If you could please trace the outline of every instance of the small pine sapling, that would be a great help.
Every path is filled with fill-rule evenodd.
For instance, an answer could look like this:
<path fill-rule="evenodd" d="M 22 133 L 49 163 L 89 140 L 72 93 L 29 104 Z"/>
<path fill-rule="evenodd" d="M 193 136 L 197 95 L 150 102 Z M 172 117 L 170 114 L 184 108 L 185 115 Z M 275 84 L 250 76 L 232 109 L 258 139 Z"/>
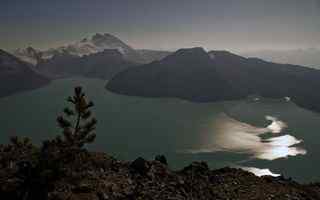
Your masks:
<path fill-rule="evenodd" d="M 89 109 L 95 105 L 90 101 L 88 102 L 86 99 L 85 93 L 83 92 L 81 87 L 76 87 L 74 91 L 74 95 L 69 97 L 68 97 L 67 101 L 72 104 L 72 108 L 66 107 L 64 110 L 64 115 L 59 116 L 57 119 L 58 124 L 63 131 L 63 139 L 57 137 L 57 141 L 61 141 L 66 145 L 73 148 L 77 148 L 81 149 L 84 145 L 88 143 L 92 143 L 95 139 L 97 135 L 93 132 L 96 127 L 97 121 L 92 115 L 91 111 Z"/>

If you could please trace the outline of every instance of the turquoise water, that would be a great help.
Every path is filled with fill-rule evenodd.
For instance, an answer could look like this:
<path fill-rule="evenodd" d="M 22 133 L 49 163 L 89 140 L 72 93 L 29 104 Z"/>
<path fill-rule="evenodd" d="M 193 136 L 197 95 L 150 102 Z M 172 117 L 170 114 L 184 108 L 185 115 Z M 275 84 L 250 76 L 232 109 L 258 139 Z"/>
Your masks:
<path fill-rule="evenodd" d="M 95 151 L 104 151 L 120 159 L 132 160 L 139 156 L 151 159 L 158 154 L 165 154 L 172 168 L 179 168 L 195 160 L 206 160 L 210 166 L 215 168 L 228 165 L 267 168 L 276 173 L 283 174 L 301 181 L 320 181 L 320 160 L 318 155 L 319 151 L 320 137 L 319 133 L 320 127 L 320 115 L 298 107 L 294 104 L 281 99 L 276 100 L 264 99 L 257 101 L 250 99 L 216 103 L 207 103 L 199 104 L 177 99 L 129 97 L 112 93 L 104 89 L 106 82 L 100 80 L 79 78 L 58 80 L 47 86 L 36 90 L 26 92 L 0 99 L 1 112 L 0 117 L 0 139 L 1 143 L 7 142 L 10 135 L 26 136 L 31 137 L 35 143 L 39 143 L 43 140 L 55 136 L 61 132 L 56 125 L 55 118 L 66 105 L 65 98 L 73 93 L 73 87 L 79 85 L 83 86 L 88 96 L 96 104 L 93 110 L 98 121 L 97 134 L 97 140 L 88 147 Z M 216 134 L 212 126 L 213 122 L 222 112 L 235 119 L 252 125 L 265 127 L 270 123 L 264 119 L 266 115 L 274 116 L 287 123 L 288 127 L 282 134 L 289 134 L 304 141 L 298 146 L 307 149 L 307 154 L 287 158 L 283 158 L 271 161 L 252 158 L 248 160 L 248 155 L 232 152 L 212 152 L 192 154 L 184 152 L 188 149 L 200 149 L 205 134 Z"/>

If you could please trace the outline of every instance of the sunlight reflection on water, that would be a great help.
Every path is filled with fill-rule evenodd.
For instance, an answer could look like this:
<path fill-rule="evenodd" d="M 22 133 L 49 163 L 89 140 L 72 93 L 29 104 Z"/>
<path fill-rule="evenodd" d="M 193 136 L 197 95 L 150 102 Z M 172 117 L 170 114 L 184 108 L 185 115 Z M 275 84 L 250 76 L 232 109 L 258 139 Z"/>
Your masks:
<path fill-rule="evenodd" d="M 214 133 L 209 141 L 209 144 L 204 144 L 204 146 L 211 147 L 216 150 L 218 149 L 224 151 L 231 151 L 239 153 L 240 152 L 251 154 L 254 157 L 260 159 L 273 160 L 290 156 L 302 155 L 306 154 L 306 150 L 293 146 L 302 142 L 302 140 L 299 140 L 293 136 L 288 134 L 279 136 L 273 136 L 263 140 L 262 135 L 267 133 L 280 134 L 287 126 L 285 122 L 281 121 L 274 117 L 270 116 L 266 116 L 267 120 L 271 121 L 271 124 L 266 127 L 257 127 L 231 118 L 225 114 L 221 114 L 214 122 Z"/>
<path fill-rule="evenodd" d="M 253 167 L 240 167 L 244 170 L 254 173 L 255 175 L 260 177 L 261 176 L 265 176 L 267 175 L 276 177 L 280 176 L 280 174 L 276 174 L 272 172 L 268 169 L 261 169 Z"/>
<path fill-rule="evenodd" d="M 272 136 L 264 140 L 262 137 L 265 133 L 280 134 L 287 126 L 286 122 L 281 121 L 274 117 L 270 116 L 265 116 L 266 120 L 271 121 L 271 124 L 266 127 L 257 127 L 234 119 L 224 114 L 222 114 L 214 120 L 213 134 L 208 134 L 200 148 L 195 150 L 190 150 L 189 153 L 196 153 L 224 151 L 239 153 L 244 153 L 248 154 L 253 158 L 268 160 L 273 160 L 290 156 L 304 155 L 308 152 L 305 149 L 294 146 L 302 142 L 302 141 L 289 134 L 278 136 Z M 258 175 L 264 174 L 269 175 L 275 175 L 269 169 L 247 168 L 246 169 Z"/>

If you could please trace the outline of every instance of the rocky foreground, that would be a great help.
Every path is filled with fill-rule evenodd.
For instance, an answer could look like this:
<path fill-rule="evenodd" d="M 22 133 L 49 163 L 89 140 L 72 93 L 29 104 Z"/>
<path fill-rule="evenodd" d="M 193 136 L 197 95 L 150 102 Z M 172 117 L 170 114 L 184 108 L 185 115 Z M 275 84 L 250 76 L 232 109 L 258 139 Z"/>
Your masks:
<path fill-rule="evenodd" d="M 76 200 L 82 200 L 149 199 L 174 199 L 178 200 L 187 199 L 202 199 L 233 200 L 237 199 L 242 200 L 256 199 L 267 200 L 271 199 L 288 200 L 313 200 L 320 199 L 320 184 L 314 184 L 302 185 L 289 179 L 281 177 L 276 178 L 268 176 L 262 177 L 258 177 L 251 173 L 240 169 L 224 168 L 216 170 L 210 170 L 205 162 L 195 162 L 181 170 L 177 171 L 171 170 L 167 164 L 164 156 L 157 156 L 154 161 L 147 161 L 140 157 L 133 162 L 119 161 L 103 153 L 90 153 L 82 152 L 78 157 L 76 161 L 71 162 L 65 161 L 63 165 L 63 169 L 59 174 L 55 173 L 45 177 L 52 177 L 43 180 L 47 182 L 41 182 L 41 178 L 21 176 L 21 170 L 17 171 L 16 162 L 6 168 L 1 168 L 0 173 L 0 199 L 6 200 L 25 199 Z M 30 171 L 28 174 L 35 174 Z M 29 167 L 24 166 L 26 170 Z"/>

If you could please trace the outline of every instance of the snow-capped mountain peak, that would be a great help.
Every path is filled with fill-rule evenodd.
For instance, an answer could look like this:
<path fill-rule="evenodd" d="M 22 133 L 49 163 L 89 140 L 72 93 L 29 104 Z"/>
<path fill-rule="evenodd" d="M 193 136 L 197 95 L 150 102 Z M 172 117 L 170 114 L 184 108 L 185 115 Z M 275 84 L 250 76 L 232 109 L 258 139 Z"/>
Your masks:
<path fill-rule="evenodd" d="M 42 51 L 35 50 L 31 47 L 24 49 L 19 49 L 14 52 L 14 55 L 21 59 L 34 65 L 35 65 L 41 60 L 46 60 L 50 59 L 55 55 L 61 53 L 65 53 L 81 57 L 87 55 L 94 54 L 100 52 L 102 52 L 107 49 L 115 49 L 119 51 L 124 57 L 129 60 L 139 62 L 140 56 L 134 49 L 122 41 L 118 38 L 112 35 L 107 33 L 103 34 L 98 33 L 89 38 L 85 38 L 77 42 L 72 43 L 56 48 L 52 48 L 48 50 Z"/>
<path fill-rule="evenodd" d="M 24 61 L 33 65 L 35 65 L 40 61 L 38 60 L 42 58 L 41 51 L 37 50 L 32 47 L 28 47 L 24 49 L 20 48 L 14 51 L 13 54 L 17 57 L 23 61 Z"/>

